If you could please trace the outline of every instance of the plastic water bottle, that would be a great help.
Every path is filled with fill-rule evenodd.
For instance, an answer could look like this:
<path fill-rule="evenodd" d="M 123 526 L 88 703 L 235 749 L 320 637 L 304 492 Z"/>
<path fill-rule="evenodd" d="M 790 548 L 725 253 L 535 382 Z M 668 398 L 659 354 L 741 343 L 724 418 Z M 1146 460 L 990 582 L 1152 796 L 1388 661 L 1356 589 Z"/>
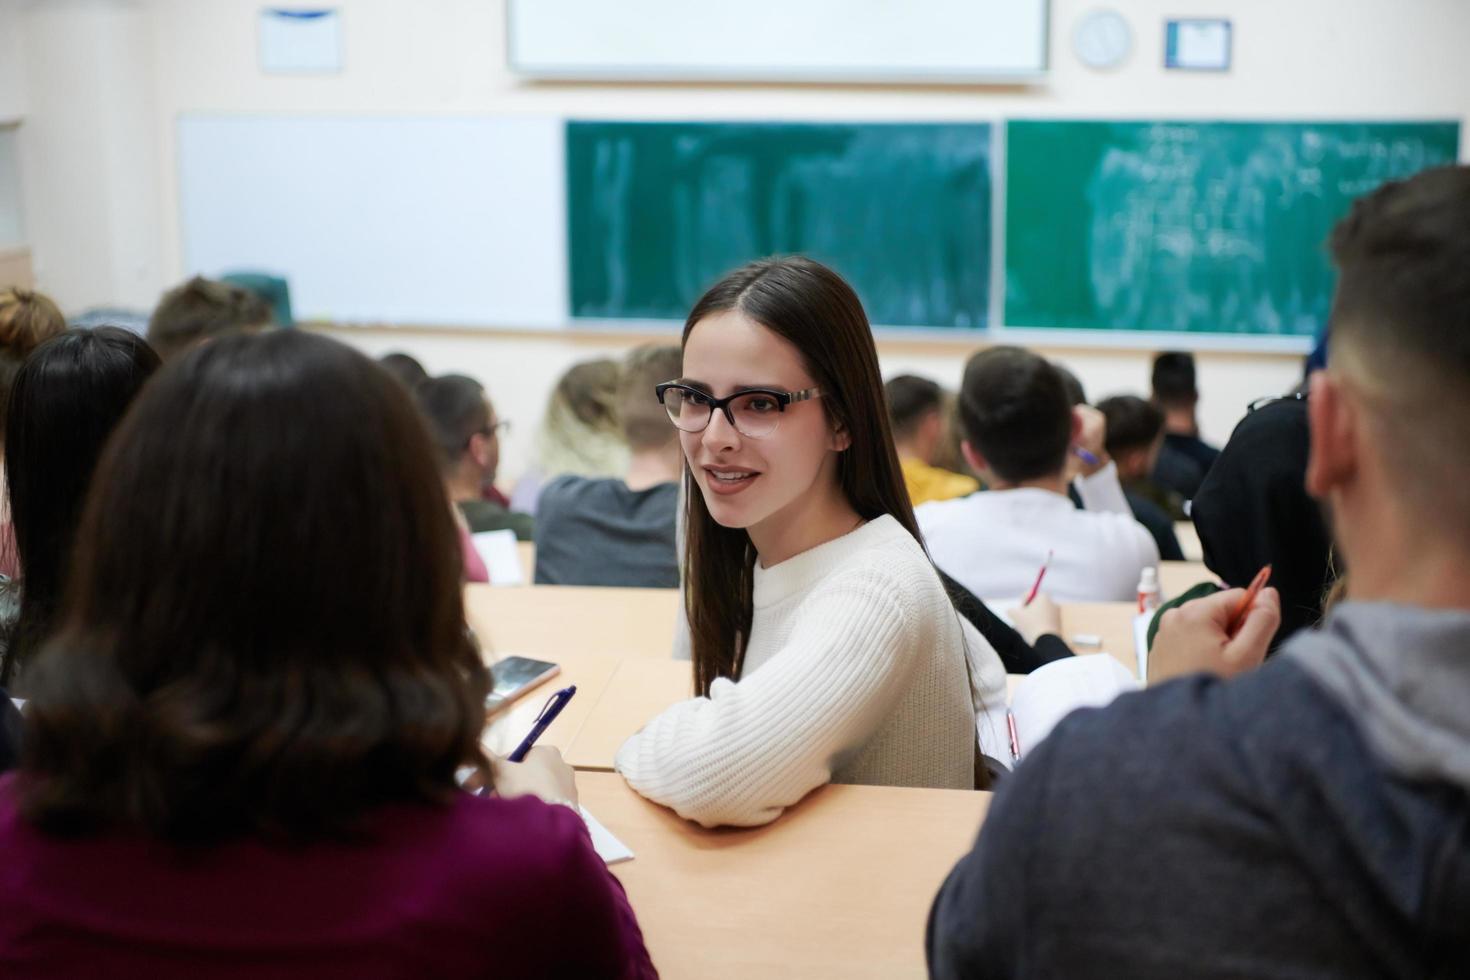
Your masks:
<path fill-rule="evenodd" d="M 1137 588 L 1137 596 L 1138 610 L 1140 614 L 1157 610 L 1161 604 L 1162 600 L 1157 568 L 1151 566 L 1143 569 Z"/>

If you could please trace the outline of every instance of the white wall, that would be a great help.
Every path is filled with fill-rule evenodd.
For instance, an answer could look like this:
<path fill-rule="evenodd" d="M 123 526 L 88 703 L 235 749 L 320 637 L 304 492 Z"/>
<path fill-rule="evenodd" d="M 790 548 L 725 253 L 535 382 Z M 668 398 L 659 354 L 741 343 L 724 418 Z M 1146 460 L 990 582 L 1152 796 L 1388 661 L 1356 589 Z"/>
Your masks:
<path fill-rule="evenodd" d="M 25 36 L 22 0 L 0 0 L 0 123 L 15 120 L 25 115 L 27 108 L 28 84 L 26 76 L 27 60 L 25 50 Z"/>
<path fill-rule="evenodd" d="M 28 75 L 28 102 L 19 132 L 24 215 L 38 283 L 70 310 L 105 304 L 145 307 L 155 301 L 160 285 L 177 275 L 165 262 L 161 197 L 165 185 L 159 163 L 161 146 L 155 138 L 156 94 L 153 57 L 153 12 L 140 0 L 48 0 L 23 9 Z"/>
<path fill-rule="evenodd" d="M 523 84 L 503 67 L 504 8 L 499 0 L 334 0 L 343 17 L 345 71 L 325 77 L 264 76 L 257 69 L 255 22 L 260 0 L 137 0 L 137 4 L 59 0 L 70 12 L 50 21 L 39 49 L 61 63 L 31 70 L 30 114 L 103 124 L 103 104 L 119 108 L 117 97 L 103 100 L 92 85 L 62 97 L 49 89 L 88 69 L 86 55 L 68 57 L 61 36 L 92 50 L 121 18 L 129 47 L 151 52 L 152 90 L 140 93 L 146 69 L 111 61 L 130 100 L 148 113 L 130 136 L 149 150 L 104 163 L 95 194 L 78 186 L 63 154 L 27 175 L 29 213 L 43 281 L 69 309 L 100 301 L 98 281 L 116 302 L 150 298 L 181 274 L 174 123 L 179 112 L 456 113 L 528 113 L 622 118 L 915 119 L 997 119 L 1009 116 L 1244 118 L 1470 118 L 1470 61 L 1462 53 L 1470 31 L 1470 1 L 1446 0 L 1134 0 L 1119 4 L 1134 29 L 1134 56 L 1114 73 L 1091 72 L 1073 57 L 1070 37 L 1081 14 L 1097 5 L 1095 0 L 1052 0 L 1051 79 L 1042 87 L 950 88 L 852 86 Z M 452 368 L 480 375 L 517 427 L 506 445 L 506 471 L 512 475 L 523 463 L 538 410 L 557 373 L 579 358 L 626 348 L 635 337 L 398 331 L 347 333 L 368 350 L 410 349 L 434 371 Z M 1261 355 L 1201 354 L 1202 419 L 1207 437 L 1223 440 L 1249 400 L 1293 384 L 1298 359 Z M 1222 75 L 1167 72 L 1161 68 L 1165 17 L 1230 16 L 1235 26 L 1234 68 Z M 1052 350 L 1080 375 L 1093 397 L 1146 387 L 1148 354 L 1113 350 Z M 918 370 L 950 384 L 957 382 L 965 346 L 882 343 L 885 371 Z M 113 254 L 91 256 L 74 220 L 40 230 L 50 213 L 73 215 L 94 209 L 123 208 L 148 226 L 126 241 L 116 232 L 102 244 Z M 80 148 L 81 136 L 49 142 L 47 153 Z M 56 198 L 82 194 L 88 203 L 59 209 Z M 30 197 L 51 202 L 44 215 L 30 205 Z M 109 199 L 137 192 L 126 206 Z M 48 21 L 31 11 L 31 26 Z M 149 38 L 136 36 L 145 21 Z"/>

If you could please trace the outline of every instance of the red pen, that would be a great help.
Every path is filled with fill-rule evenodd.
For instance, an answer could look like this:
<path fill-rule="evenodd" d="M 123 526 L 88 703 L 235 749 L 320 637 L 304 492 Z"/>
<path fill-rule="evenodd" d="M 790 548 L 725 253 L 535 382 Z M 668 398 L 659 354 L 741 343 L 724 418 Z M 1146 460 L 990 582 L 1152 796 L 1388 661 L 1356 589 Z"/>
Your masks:
<path fill-rule="evenodd" d="M 1009 746 L 1013 764 L 1019 762 L 1020 752 L 1018 733 L 1014 716 L 1008 709 L 1007 714 L 1007 723 L 1009 739 Z"/>
<path fill-rule="evenodd" d="M 1021 603 L 1023 607 L 1028 606 L 1036 598 L 1054 552 L 1049 550 L 1045 559 L 1031 588 Z"/>
<path fill-rule="evenodd" d="M 1268 563 L 1257 574 L 1249 585 L 1244 596 L 1232 615 L 1226 627 L 1226 636 L 1233 637 L 1258 594 L 1268 581 L 1272 572 L 1272 566 Z"/>

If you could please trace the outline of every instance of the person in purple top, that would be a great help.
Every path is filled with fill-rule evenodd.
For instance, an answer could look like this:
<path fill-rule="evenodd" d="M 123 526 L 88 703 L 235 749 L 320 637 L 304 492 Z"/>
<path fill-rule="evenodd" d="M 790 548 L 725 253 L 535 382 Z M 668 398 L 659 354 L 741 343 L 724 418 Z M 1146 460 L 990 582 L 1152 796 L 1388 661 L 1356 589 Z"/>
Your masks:
<path fill-rule="evenodd" d="M 656 975 L 625 893 L 600 860 L 577 811 L 572 773 L 550 748 L 515 766 L 485 757 L 479 743 L 490 676 L 465 626 L 455 525 L 421 418 L 401 386 L 364 356 L 324 337 L 286 332 L 219 339 L 181 356 L 148 385 L 104 452 L 83 517 L 62 615 L 28 675 L 22 766 L 0 780 L 0 976 L 219 977 L 650 977 Z M 478 768 L 499 792 L 482 798 L 457 788 L 456 770 Z"/>

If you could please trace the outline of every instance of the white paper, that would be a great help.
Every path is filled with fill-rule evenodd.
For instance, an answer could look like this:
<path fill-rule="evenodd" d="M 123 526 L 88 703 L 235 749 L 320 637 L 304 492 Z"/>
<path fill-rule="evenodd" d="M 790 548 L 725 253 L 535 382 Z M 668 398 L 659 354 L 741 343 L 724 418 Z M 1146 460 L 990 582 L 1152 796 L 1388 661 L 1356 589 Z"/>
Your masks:
<path fill-rule="evenodd" d="M 294 73 L 337 72 L 341 70 L 340 16 L 335 9 L 262 8 L 259 15 L 259 57 L 262 71 L 269 73 Z"/>
<path fill-rule="evenodd" d="M 24 699 L 12 698 L 12 702 L 17 709 L 21 709 L 24 707 L 25 701 Z"/>
<path fill-rule="evenodd" d="M 1121 694 L 1141 688 L 1141 684 L 1114 658 L 1105 654 L 1089 654 L 1048 663 L 1032 672 L 1015 688 L 1010 711 L 1016 723 L 1018 745 L 1022 759 L 1044 739 L 1064 717 L 1079 708 L 1104 706 Z"/>
<path fill-rule="evenodd" d="M 472 534 L 472 541 L 487 569 L 490 584 L 497 586 L 516 586 L 526 584 L 517 548 L 517 542 L 514 531 L 508 529 Z"/>
<path fill-rule="evenodd" d="M 610 865 L 619 862 L 633 859 L 634 855 L 632 851 L 584 808 L 579 806 L 579 811 L 589 831 L 595 850 L 605 863 Z"/>
<path fill-rule="evenodd" d="M 1137 615 L 1133 621 L 1138 680 L 1146 685 L 1148 677 L 1148 661 L 1149 653 L 1147 636 L 1149 626 L 1157 610 L 1153 610 Z"/>

